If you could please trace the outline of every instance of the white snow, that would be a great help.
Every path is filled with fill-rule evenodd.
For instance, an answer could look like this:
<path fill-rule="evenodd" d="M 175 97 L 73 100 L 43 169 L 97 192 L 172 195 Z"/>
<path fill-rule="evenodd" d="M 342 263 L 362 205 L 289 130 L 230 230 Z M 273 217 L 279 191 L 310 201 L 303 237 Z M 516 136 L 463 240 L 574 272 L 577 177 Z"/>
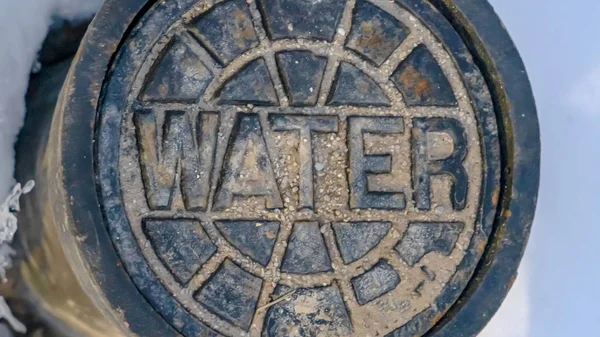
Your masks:
<path fill-rule="evenodd" d="M 23 333 L 27 332 L 25 325 L 15 318 L 12 313 L 9 307 L 4 298 L 0 296 L 0 318 L 6 321 L 11 327 L 15 332 Z M 0 337 L 11 337 L 11 333 L 6 329 L 0 329 Z M 1 330 L 6 330 L 4 332 Z"/>
<path fill-rule="evenodd" d="M 25 111 L 25 105 L 24 98 L 27 87 L 30 71 L 35 61 L 40 47 L 54 18 L 59 17 L 74 19 L 90 16 L 101 5 L 101 0 L 0 0 L 0 147 L 0 200 L 3 200 L 15 182 L 13 178 L 14 160 L 14 142 L 22 125 Z"/>
<path fill-rule="evenodd" d="M 15 253 L 11 246 L 12 241 L 17 229 L 17 219 L 14 213 L 20 211 L 20 206 L 19 199 L 21 195 L 29 193 L 35 185 L 33 181 L 29 181 L 23 188 L 20 184 L 16 184 L 9 195 L 4 202 L 0 203 L 0 282 L 6 282 L 6 276 L 7 270 L 13 266 L 12 258 Z M 25 333 L 27 329 L 23 324 L 14 317 L 4 297 L 0 296 L 0 320 L 4 320 L 11 326 L 13 330 L 21 333 Z M 0 328 L 0 337 L 9 337 L 12 335 L 8 332 L 3 332 Z"/>
<path fill-rule="evenodd" d="M 25 103 L 24 99 L 32 66 L 36 60 L 38 52 L 51 24 L 55 18 L 76 19 L 92 15 L 101 4 L 101 0 L 0 0 L 0 159 L 0 200 L 7 198 L 0 206 L 0 276 L 0 280 L 4 280 L 6 269 L 11 267 L 13 250 L 9 245 L 17 228 L 16 219 L 11 212 L 18 211 L 18 199 L 21 193 L 26 193 L 34 186 L 28 183 L 21 191 L 21 185 L 17 184 L 9 196 L 10 187 L 16 184 L 13 177 L 14 165 L 14 143 L 22 125 L 25 112 Z M 4 299 L 0 295 L 0 319 L 5 320 L 16 332 L 25 332 L 25 326 L 15 319 Z M 12 333 L 4 326 L 0 324 L 0 337 L 9 337 Z"/>
<path fill-rule="evenodd" d="M 35 184 L 33 181 L 29 181 L 23 188 L 19 182 L 13 188 L 11 192 L 4 202 L 0 204 L 0 282 L 6 282 L 6 270 L 12 267 L 12 257 L 15 253 L 11 246 L 15 234 L 18 228 L 15 213 L 20 211 L 20 204 L 19 200 L 21 195 L 29 193 L 33 188 Z"/>

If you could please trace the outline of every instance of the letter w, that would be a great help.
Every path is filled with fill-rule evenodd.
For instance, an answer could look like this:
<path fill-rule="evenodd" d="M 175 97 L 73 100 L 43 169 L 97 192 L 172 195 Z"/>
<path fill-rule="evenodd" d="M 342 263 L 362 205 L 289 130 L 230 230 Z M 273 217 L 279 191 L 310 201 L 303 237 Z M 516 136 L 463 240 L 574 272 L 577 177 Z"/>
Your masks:
<path fill-rule="evenodd" d="M 148 205 L 151 210 L 162 210 L 171 209 L 172 198 L 176 187 L 176 178 L 179 177 L 179 184 L 186 209 L 192 211 L 206 211 L 211 183 L 211 174 L 214 160 L 219 119 L 219 115 L 214 112 L 201 112 L 196 119 L 195 128 L 191 125 L 189 117 L 182 111 L 166 111 L 160 141 L 157 130 L 160 126 L 157 125 L 155 114 L 151 110 L 143 109 L 135 112 L 134 118 L 141 169 Z"/>

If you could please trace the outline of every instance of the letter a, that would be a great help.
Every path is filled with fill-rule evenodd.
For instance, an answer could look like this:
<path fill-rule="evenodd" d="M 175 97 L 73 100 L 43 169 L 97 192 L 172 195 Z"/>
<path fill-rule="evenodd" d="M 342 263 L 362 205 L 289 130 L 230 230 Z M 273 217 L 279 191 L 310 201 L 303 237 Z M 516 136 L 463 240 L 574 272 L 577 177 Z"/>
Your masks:
<path fill-rule="evenodd" d="M 266 199 L 266 207 L 270 209 L 283 207 L 281 196 L 278 188 L 262 131 L 258 115 L 254 114 L 240 113 L 233 128 L 230 139 L 224 159 L 223 167 L 214 200 L 213 210 L 222 210 L 232 205 L 234 196 L 246 197 L 261 196 Z"/>

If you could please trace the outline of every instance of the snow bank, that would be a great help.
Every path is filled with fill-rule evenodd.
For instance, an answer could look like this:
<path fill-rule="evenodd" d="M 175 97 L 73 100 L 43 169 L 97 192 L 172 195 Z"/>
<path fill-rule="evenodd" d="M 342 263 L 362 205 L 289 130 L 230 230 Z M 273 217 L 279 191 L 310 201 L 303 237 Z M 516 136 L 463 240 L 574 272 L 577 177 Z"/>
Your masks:
<path fill-rule="evenodd" d="M 25 95 L 32 66 L 36 60 L 38 52 L 51 24 L 55 18 L 77 19 L 91 16 L 103 1 L 99 0 L 22 0 L 14 1 L 2 0 L 0 4 L 0 55 L 0 159 L 0 200 L 5 199 L 15 182 L 13 178 L 14 162 L 14 143 L 24 120 L 25 108 Z"/>

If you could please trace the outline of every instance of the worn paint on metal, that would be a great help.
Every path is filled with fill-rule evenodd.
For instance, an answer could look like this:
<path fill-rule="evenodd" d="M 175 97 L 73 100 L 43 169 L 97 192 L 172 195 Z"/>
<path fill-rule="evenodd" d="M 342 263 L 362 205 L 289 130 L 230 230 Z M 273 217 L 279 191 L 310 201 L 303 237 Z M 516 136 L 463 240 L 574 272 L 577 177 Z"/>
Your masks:
<path fill-rule="evenodd" d="M 119 322 L 123 334 L 203 336 L 364 335 L 371 333 L 392 336 L 474 336 L 496 310 L 512 281 L 529 232 L 538 184 L 539 146 L 535 108 L 518 54 L 509 48 L 510 58 L 501 57 L 487 39 L 496 33 L 513 46 L 486 1 L 415 0 L 300 3 L 281 0 L 250 2 L 231 0 L 215 4 L 191 1 L 156 3 L 119 2 L 125 25 L 112 27 L 108 24 L 117 2 L 108 1 L 85 39 L 65 86 L 46 153 L 46 171 L 62 178 L 50 179 L 32 203 L 54 200 L 46 230 L 67 229 L 59 236 L 45 240 L 64 242 L 63 254 L 100 318 Z M 224 22 L 218 30 L 206 31 L 209 22 Z"/>

